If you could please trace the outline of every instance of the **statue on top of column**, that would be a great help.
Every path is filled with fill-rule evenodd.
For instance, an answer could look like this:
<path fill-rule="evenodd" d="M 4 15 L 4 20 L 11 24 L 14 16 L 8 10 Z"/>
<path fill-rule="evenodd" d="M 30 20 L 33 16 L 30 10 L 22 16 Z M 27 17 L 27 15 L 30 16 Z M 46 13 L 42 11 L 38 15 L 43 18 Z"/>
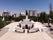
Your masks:
<path fill-rule="evenodd" d="M 26 15 L 28 15 L 27 9 L 26 11 Z"/>

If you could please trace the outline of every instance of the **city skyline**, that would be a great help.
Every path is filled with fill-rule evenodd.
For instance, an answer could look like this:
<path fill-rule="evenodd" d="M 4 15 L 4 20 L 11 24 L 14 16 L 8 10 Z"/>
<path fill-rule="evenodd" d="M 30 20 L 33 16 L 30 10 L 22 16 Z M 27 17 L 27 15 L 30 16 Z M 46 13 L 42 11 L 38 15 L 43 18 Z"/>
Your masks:
<path fill-rule="evenodd" d="M 39 12 L 43 11 L 48 12 L 49 10 L 49 5 L 51 2 L 53 6 L 53 0 L 0 0 L 0 12 L 4 12 L 2 11 L 7 10 L 13 13 L 16 13 L 21 12 L 27 10 L 33 10 L 33 9 L 38 11 Z"/>

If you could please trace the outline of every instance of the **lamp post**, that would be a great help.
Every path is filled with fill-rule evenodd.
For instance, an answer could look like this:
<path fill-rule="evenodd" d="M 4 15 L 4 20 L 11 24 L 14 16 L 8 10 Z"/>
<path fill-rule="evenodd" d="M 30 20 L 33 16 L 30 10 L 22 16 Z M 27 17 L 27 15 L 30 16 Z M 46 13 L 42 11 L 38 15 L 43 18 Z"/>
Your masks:
<path fill-rule="evenodd" d="M 39 14 L 37 14 L 37 23 L 39 20 Z"/>
<path fill-rule="evenodd" d="M 49 17 L 48 20 L 48 27 L 52 27 L 50 25 L 50 23 L 52 19 Z"/>

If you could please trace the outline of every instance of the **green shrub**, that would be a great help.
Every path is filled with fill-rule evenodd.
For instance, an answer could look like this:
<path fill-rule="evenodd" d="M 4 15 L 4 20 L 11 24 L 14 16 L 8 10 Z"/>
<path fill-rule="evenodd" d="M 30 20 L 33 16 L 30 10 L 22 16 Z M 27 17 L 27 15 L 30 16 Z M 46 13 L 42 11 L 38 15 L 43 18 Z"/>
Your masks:
<path fill-rule="evenodd" d="M 4 27 L 6 25 L 5 21 L 0 20 L 0 29 Z"/>

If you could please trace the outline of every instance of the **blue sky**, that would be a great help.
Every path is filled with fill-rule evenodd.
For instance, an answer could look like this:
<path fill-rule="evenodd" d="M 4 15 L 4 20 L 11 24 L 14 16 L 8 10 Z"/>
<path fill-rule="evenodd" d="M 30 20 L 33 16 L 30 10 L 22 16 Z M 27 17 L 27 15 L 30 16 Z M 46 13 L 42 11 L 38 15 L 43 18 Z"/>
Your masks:
<path fill-rule="evenodd" d="M 26 10 L 29 10 L 34 9 L 38 11 L 38 12 L 43 11 L 44 11 L 48 12 L 49 10 L 49 5 L 51 2 L 53 6 L 53 0 L 0 0 L 0 12 L 5 11 L 3 10 L 8 10 L 8 11 L 16 13 L 19 12 Z"/>

